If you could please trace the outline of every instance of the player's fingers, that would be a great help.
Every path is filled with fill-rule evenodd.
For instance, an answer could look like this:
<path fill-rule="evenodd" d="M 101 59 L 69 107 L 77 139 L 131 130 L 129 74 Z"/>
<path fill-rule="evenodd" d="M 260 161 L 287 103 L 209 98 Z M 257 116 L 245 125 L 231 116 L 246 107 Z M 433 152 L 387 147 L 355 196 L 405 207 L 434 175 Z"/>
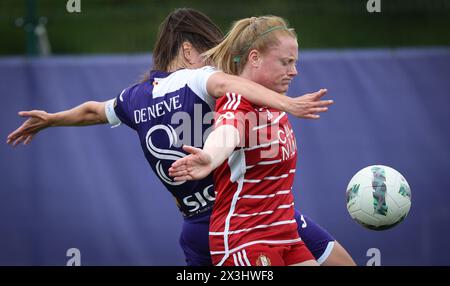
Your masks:
<path fill-rule="evenodd" d="M 306 114 L 308 115 L 304 115 L 303 118 L 308 119 L 319 119 L 320 117 L 320 115 L 316 114 Z"/>
<path fill-rule="evenodd" d="M 19 114 L 18 115 L 22 117 L 29 117 L 30 115 L 31 113 L 32 115 L 32 111 L 21 111 L 17 113 Z"/>
<path fill-rule="evenodd" d="M 9 144 L 13 142 L 16 137 L 15 137 L 13 133 L 12 133 L 8 135 L 7 139 L 6 143 L 7 141 L 7 144 Z"/>
<path fill-rule="evenodd" d="M 31 134 L 27 136 L 24 142 L 24 145 L 28 145 L 32 140 L 34 136 L 35 135 L 31 135 Z"/>
<path fill-rule="evenodd" d="M 172 166 L 169 170 L 169 176 L 174 177 L 177 175 L 173 175 L 178 173 L 180 172 L 187 171 L 185 166 L 184 166 L 180 168 L 172 168 Z"/>
<path fill-rule="evenodd" d="M 19 116 L 24 117 L 38 117 L 42 119 L 43 119 L 42 115 L 46 113 L 40 110 L 32 110 L 30 111 L 22 111 L 18 112 Z"/>
<path fill-rule="evenodd" d="M 180 171 L 182 172 L 169 173 L 169 177 L 170 176 L 174 178 L 179 177 L 183 177 L 189 174 L 188 173 L 187 171 Z"/>
<path fill-rule="evenodd" d="M 315 113 L 319 113 L 328 111 L 328 107 L 322 107 L 318 108 L 312 108 L 308 111 L 313 114 Z"/>
<path fill-rule="evenodd" d="M 23 143 L 25 143 L 23 142 L 27 139 L 28 135 L 23 135 L 19 138 L 20 140 L 19 139 L 18 144 Z"/>
<path fill-rule="evenodd" d="M 13 145 L 14 147 L 21 143 L 23 141 L 24 141 L 26 136 L 24 135 L 23 135 L 19 137 L 14 141 Z"/>
<path fill-rule="evenodd" d="M 182 147 L 184 151 L 189 153 L 192 154 L 196 154 L 201 151 L 201 149 L 193 147 L 193 146 L 186 145 L 182 145 L 184 146 Z"/>
<path fill-rule="evenodd" d="M 174 180 L 175 181 L 183 181 L 192 180 L 192 177 L 190 175 L 186 175 L 186 176 L 175 177 Z"/>
<path fill-rule="evenodd" d="M 169 169 L 169 176 L 174 177 L 179 177 L 188 175 L 188 171 L 187 170 L 177 171 L 170 171 Z"/>
<path fill-rule="evenodd" d="M 9 134 L 7 138 L 10 141 L 12 141 L 16 139 L 20 136 L 23 135 L 23 130 L 22 126 L 18 128 Z"/>
<path fill-rule="evenodd" d="M 185 158 L 182 158 L 178 160 L 173 163 L 172 162 L 171 168 L 183 168 L 185 167 L 182 167 L 186 165 L 188 161 L 187 157 L 183 157 Z"/>
<path fill-rule="evenodd" d="M 13 148 L 14 147 L 18 145 L 16 144 L 19 144 L 19 141 L 21 137 L 18 137 L 14 139 L 12 143 Z"/>
<path fill-rule="evenodd" d="M 312 107 L 326 107 L 331 105 L 334 104 L 334 100 L 322 100 L 318 101 L 315 101 L 310 103 Z"/>
<path fill-rule="evenodd" d="M 327 89 L 320 89 L 320 90 L 314 93 L 313 92 L 313 97 L 318 100 L 322 97 L 327 93 Z"/>
<path fill-rule="evenodd" d="M 185 171 L 190 172 L 193 170 L 190 156 L 189 156 L 182 159 L 180 159 L 173 163 L 171 167 L 169 168 L 169 172 L 178 172 Z"/>

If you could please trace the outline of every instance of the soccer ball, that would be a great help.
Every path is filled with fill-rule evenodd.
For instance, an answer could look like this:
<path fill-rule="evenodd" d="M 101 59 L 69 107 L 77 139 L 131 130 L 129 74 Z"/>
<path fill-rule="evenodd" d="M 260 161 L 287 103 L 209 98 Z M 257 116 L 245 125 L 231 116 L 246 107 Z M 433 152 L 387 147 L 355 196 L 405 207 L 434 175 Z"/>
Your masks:
<path fill-rule="evenodd" d="M 347 209 L 351 217 L 357 222 L 368 229 L 377 230 L 383 230 L 391 228 L 404 220 L 410 209 L 411 205 L 411 190 L 406 180 L 399 172 L 392 168 L 381 165 L 373 165 L 365 168 L 356 173 L 350 181 L 347 187 L 346 195 Z"/>

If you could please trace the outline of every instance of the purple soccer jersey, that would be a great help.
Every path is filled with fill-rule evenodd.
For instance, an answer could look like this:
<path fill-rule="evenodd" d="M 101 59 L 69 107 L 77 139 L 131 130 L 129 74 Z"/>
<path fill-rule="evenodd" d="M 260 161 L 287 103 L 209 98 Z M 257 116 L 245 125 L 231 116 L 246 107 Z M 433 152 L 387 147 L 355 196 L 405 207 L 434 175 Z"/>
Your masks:
<path fill-rule="evenodd" d="M 123 123 L 135 130 L 138 134 L 142 149 L 149 164 L 159 179 L 175 198 L 179 209 L 185 217 L 191 217 L 210 210 L 214 201 L 214 194 L 212 174 L 202 180 L 196 181 L 176 182 L 168 176 L 168 170 L 173 162 L 185 156 L 181 146 L 185 144 L 203 147 L 203 136 L 212 123 L 212 113 L 210 122 L 206 120 L 213 109 L 215 100 L 209 96 L 206 90 L 206 81 L 215 70 L 210 67 L 194 70 L 185 69 L 170 73 L 158 71 L 152 71 L 149 80 L 132 86 L 123 90 L 115 100 L 107 106 L 107 117 L 110 122 Z"/>

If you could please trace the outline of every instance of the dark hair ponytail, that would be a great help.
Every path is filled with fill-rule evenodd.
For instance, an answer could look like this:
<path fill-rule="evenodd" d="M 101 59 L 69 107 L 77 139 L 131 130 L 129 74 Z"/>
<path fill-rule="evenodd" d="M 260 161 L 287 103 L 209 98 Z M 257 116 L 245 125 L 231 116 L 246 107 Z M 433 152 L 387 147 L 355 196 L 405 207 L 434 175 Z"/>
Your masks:
<path fill-rule="evenodd" d="M 170 63 L 176 58 L 180 47 L 184 41 L 189 41 L 200 53 L 212 48 L 221 42 L 223 35 L 218 26 L 208 17 L 204 14 L 196 10 L 188 8 L 180 8 L 170 13 L 160 25 L 156 43 L 153 52 L 153 70 L 167 71 Z"/>

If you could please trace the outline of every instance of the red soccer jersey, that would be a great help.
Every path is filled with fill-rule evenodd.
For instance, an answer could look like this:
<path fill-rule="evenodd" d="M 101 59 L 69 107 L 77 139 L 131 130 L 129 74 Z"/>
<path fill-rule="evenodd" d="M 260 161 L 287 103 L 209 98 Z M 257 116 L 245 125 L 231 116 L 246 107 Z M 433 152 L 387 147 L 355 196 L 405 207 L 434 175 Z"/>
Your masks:
<path fill-rule="evenodd" d="M 232 93 L 228 93 L 216 102 L 215 128 L 224 125 L 234 125 L 239 131 L 241 140 L 240 144 L 226 161 L 216 169 L 214 176 L 216 195 L 216 199 L 210 221 L 210 231 L 209 236 L 210 248 L 214 264 L 220 264 L 232 254 L 250 245 L 261 243 L 278 245 L 300 243 L 296 222 L 294 216 L 294 198 L 291 191 L 295 173 L 297 153 L 295 136 L 286 114 L 270 108 L 260 108 L 251 104 L 240 95 Z"/>

